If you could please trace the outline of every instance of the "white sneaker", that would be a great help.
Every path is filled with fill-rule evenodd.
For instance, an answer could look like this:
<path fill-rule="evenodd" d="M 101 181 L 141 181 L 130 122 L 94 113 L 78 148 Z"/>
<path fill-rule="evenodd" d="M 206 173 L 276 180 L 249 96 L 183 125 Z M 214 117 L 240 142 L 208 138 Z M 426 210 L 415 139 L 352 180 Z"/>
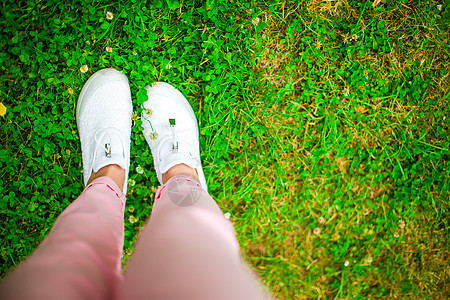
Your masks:
<path fill-rule="evenodd" d="M 207 191 L 207 186 L 200 158 L 198 123 L 193 110 L 186 98 L 175 87 L 163 82 L 158 82 L 151 87 L 147 86 L 148 99 L 144 104 L 144 111 L 141 118 L 143 129 L 143 133 L 151 149 L 154 160 L 155 168 L 160 184 L 163 185 L 162 174 L 166 173 L 170 168 L 178 164 L 184 163 L 190 167 L 196 169 L 201 186 Z"/>
<path fill-rule="evenodd" d="M 84 178 L 84 184 L 86 185 L 93 171 L 96 172 L 103 167 L 112 164 L 117 164 L 126 171 L 126 176 L 123 191 L 126 195 L 130 157 L 130 144 L 132 108 L 131 93 L 127 77 L 120 72 L 111 68 L 101 70 L 93 74 L 85 84 L 78 99 L 76 114 L 77 124 L 80 136 L 82 151 Z"/>

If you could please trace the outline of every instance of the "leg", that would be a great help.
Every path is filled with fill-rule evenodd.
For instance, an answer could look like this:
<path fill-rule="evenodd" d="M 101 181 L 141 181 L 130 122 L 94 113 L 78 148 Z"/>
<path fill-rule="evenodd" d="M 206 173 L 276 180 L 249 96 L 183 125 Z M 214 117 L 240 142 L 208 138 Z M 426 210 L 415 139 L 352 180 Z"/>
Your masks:
<path fill-rule="evenodd" d="M 50 233 L 33 254 L 4 280 L 0 289 L 0 299 L 113 299 L 122 280 L 121 269 L 121 262 L 123 242 L 123 216 L 125 197 L 120 189 L 114 181 L 108 177 L 100 177 L 93 181 L 73 203 L 64 210 L 55 223 Z"/>
<path fill-rule="evenodd" d="M 122 292 L 122 299 L 139 299 L 143 298 L 158 299 L 268 299 L 267 294 L 258 282 L 256 277 L 247 270 L 241 258 L 239 246 L 234 233 L 234 229 L 230 221 L 225 219 L 220 209 L 216 203 L 194 178 L 183 175 L 176 175 L 172 173 L 173 177 L 157 190 L 151 218 L 142 232 L 125 276 L 124 288 Z"/>
<path fill-rule="evenodd" d="M 132 105 L 129 85 L 126 76 L 113 69 L 103 69 L 91 76 L 84 86 L 78 99 L 76 115 L 82 150 L 85 190 L 58 218 L 49 234 L 32 256 L 7 277 L 0 290 L 0 299 L 115 299 L 122 281 L 121 264 L 123 241 L 123 217 L 125 202 L 125 197 L 121 190 L 126 191 L 126 187 L 129 162 Z"/>
<path fill-rule="evenodd" d="M 245 267 L 241 259 L 239 247 L 231 222 L 225 219 L 219 207 L 207 192 L 207 186 L 200 159 L 198 124 L 193 110 L 186 98 L 174 87 L 165 83 L 157 83 L 151 87 L 147 87 L 148 100 L 144 104 L 144 112 L 141 118 L 144 128 L 143 133 L 151 149 L 158 178 L 162 186 L 157 191 L 151 217 L 139 240 L 125 277 L 124 288 L 121 295 L 123 299 L 153 298 L 158 299 L 263 299 L 268 297 L 255 278 Z"/>

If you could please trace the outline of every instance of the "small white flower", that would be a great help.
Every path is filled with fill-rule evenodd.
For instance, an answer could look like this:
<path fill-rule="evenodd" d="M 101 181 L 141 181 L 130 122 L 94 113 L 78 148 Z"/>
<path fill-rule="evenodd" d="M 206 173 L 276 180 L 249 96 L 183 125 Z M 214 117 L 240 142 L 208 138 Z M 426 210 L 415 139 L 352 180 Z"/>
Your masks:
<path fill-rule="evenodd" d="M 348 267 L 347 266 L 349 265 L 349 261 L 345 261 L 344 266 Z"/>
<path fill-rule="evenodd" d="M 112 48 L 108 47 L 106 47 L 106 51 L 108 52 L 112 52 Z"/>
<path fill-rule="evenodd" d="M 108 20 L 112 20 L 114 16 L 112 12 L 108 11 L 107 10 L 106 17 Z"/>
<path fill-rule="evenodd" d="M 156 140 L 158 137 L 158 133 L 154 131 L 149 134 L 149 138 L 152 140 Z"/>
<path fill-rule="evenodd" d="M 400 228 L 404 228 L 406 224 L 405 223 L 403 220 L 400 220 L 398 223 L 398 224 Z"/>
<path fill-rule="evenodd" d="M 230 219 L 231 215 L 231 213 L 230 212 L 226 212 L 224 215 L 224 216 L 226 219 Z"/>
<path fill-rule="evenodd" d="M 394 237 L 398 238 L 399 237 L 399 233 L 397 232 L 395 232 L 394 235 Z"/>
<path fill-rule="evenodd" d="M 442 5 L 437 5 L 437 9 L 440 10 L 442 10 Z"/>
<path fill-rule="evenodd" d="M 358 36 L 355 34 L 350 38 L 355 41 L 358 40 Z"/>
<path fill-rule="evenodd" d="M 144 118 L 148 118 L 147 119 L 151 117 L 153 115 L 153 111 L 150 109 L 145 109 L 143 112 L 143 114 Z"/>
<path fill-rule="evenodd" d="M 139 164 L 136 168 L 136 172 L 140 174 L 141 174 L 145 171 L 144 170 Z"/>
<path fill-rule="evenodd" d="M 344 34 L 343 37 L 343 41 L 346 45 L 348 43 L 350 38 L 349 38 L 348 34 Z"/>
<path fill-rule="evenodd" d="M 136 50 L 134 50 L 133 49 L 132 54 L 136 56 L 137 54 Z"/>
<path fill-rule="evenodd" d="M 321 225 L 324 221 L 324 218 L 323 217 L 320 217 L 319 216 L 318 221 Z"/>
<path fill-rule="evenodd" d="M 317 235 L 318 234 L 320 233 L 320 228 L 315 228 L 313 231 L 313 233 Z"/>
<path fill-rule="evenodd" d="M 370 256 L 369 256 L 365 258 L 365 263 L 370 264 L 373 260 L 374 259 Z"/>
<path fill-rule="evenodd" d="M 131 223 L 135 223 L 135 222 L 139 221 L 139 217 L 135 218 L 137 217 L 131 216 L 129 218 L 129 222 Z"/>
<path fill-rule="evenodd" d="M 169 63 L 168 63 L 165 68 L 168 69 L 172 69 L 172 65 Z"/>
<path fill-rule="evenodd" d="M 348 87 L 345 87 L 342 91 L 342 93 L 345 94 L 343 95 L 347 97 L 349 95 L 350 91 Z"/>
<path fill-rule="evenodd" d="M 134 181 L 136 180 L 130 179 L 128 181 L 128 186 L 132 187 L 133 186 L 134 186 L 136 182 Z"/>
<path fill-rule="evenodd" d="M 321 49 L 323 45 L 321 41 L 318 41 L 312 44 L 314 45 L 316 49 Z"/>
<path fill-rule="evenodd" d="M 253 25 L 257 26 L 259 24 L 260 20 L 258 17 L 256 17 L 253 19 L 252 20 Z"/>
<path fill-rule="evenodd" d="M 370 212 L 371 211 L 367 208 L 366 208 L 363 213 L 364 215 L 368 215 Z"/>
<path fill-rule="evenodd" d="M 80 72 L 85 73 L 88 71 L 88 66 L 86 65 L 82 65 L 80 68 Z"/>

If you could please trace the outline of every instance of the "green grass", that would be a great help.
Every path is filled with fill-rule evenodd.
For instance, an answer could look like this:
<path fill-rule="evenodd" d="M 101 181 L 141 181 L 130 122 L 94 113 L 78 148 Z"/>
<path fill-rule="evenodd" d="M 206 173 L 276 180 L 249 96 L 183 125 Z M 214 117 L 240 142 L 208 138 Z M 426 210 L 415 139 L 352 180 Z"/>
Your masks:
<path fill-rule="evenodd" d="M 89 1 L 30 1 L 1 1 L 0 26 L 0 100 L 7 108 L 6 116 L 0 118 L 0 196 L 1 244 L 0 271 L 2 276 L 33 251 L 48 232 L 57 217 L 83 190 L 81 151 L 75 119 L 75 105 L 83 83 L 97 70 L 108 66 L 124 70 L 131 82 L 135 112 L 140 113 L 140 106 L 146 100 L 144 86 L 157 81 L 170 82 L 184 93 L 194 108 L 200 124 L 202 157 L 210 191 L 224 212 L 230 213 L 245 258 L 279 299 L 410 298 L 448 299 L 449 265 L 450 91 L 449 5 L 439 1 L 381 1 L 374 9 L 370 1 L 117 1 L 111 2 Z M 150 152 L 141 133 L 140 120 L 133 125 L 130 177 L 136 184 L 129 187 L 125 225 L 124 265 L 132 253 L 135 238 L 150 213 L 157 181 Z M 107 10 L 115 14 L 112 20 L 106 20 Z M 79 72 L 82 65 L 90 67 L 87 73 Z M 139 165 L 145 170 L 141 175 L 135 170 Z"/>

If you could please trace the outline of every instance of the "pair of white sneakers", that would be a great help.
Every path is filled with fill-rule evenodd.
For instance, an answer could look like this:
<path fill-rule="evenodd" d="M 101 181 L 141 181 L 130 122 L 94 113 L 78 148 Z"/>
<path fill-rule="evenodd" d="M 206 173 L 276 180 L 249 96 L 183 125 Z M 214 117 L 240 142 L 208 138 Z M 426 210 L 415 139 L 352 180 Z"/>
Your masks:
<path fill-rule="evenodd" d="M 130 160 L 130 145 L 132 118 L 132 108 L 131 93 L 127 76 L 112 68 L 99 70 L 90 77 L 84 86 L 78 99 L 76 114 L 77 123 L 82 147 L 84 181 L 86 185 L 93 171 L 97 172 L 104 166 L 116 164 L 125 169 L 126 175 L 123 191 L 126 195 Z M 200 158 L 198 123 L 193 110 L 186 98 L 174 87 L 166 83 L 160 82 L 146 87 L 148 99 L 144 104 L 144 111 L 141 117 L 144 137 L 150 146 L 158 179 L 162 186 L 162 175 L 177 164 L 185 164 L 192 168 L 196 169 L 201 186 L 207 191 L 207 186 Z"/>

